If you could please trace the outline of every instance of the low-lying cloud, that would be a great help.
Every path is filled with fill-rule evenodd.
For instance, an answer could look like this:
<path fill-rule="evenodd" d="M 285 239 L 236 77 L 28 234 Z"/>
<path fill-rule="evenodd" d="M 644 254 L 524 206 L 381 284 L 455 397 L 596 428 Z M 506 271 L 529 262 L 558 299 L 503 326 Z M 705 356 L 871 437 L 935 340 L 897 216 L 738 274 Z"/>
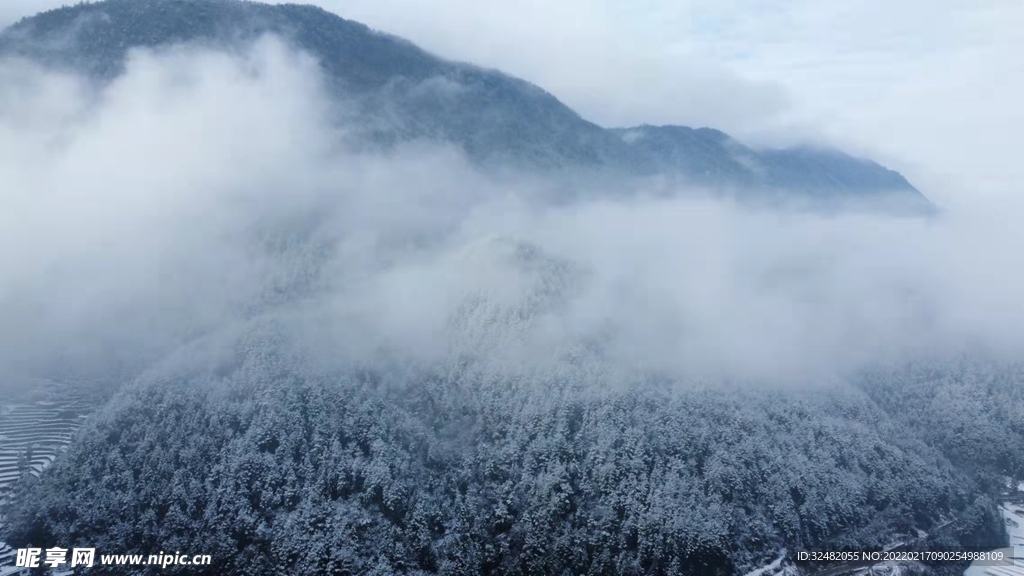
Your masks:
<path fill-rule="evenodd" d="M 114 364 L 140 370 L 190 340 L 262 315 L 286 319 L 308 338 L 309 346 L 337 361 L 366 362 L 395 358 L 430 366 L 472 358 L 499 372 L 523 374 L 590 358 L 613 371 L 811 383 L 874 363 L 953 353 L 969 348 L 1014 355 L 1024 350 L 1020 227 L 1011 205 L 955 205 L 937 218 L 908 218 L 869 212 L 826 214 L 750 207 L 684 190 L 669 198 L 637 189 L 617 201 L 603 196 L 558 206 L 543 202 L 543 191 L 534 180 L 490 179 L 449 147 L 418 143 L 384 155 L 348 151 L 334 103 L 324 95 L 315 62 L 267 38 L 241 56 L 179 49 L 133 53 L 126 75 L 104 88 L 19 61 L 0 61 L 0 371 L 102 372 Z"/>

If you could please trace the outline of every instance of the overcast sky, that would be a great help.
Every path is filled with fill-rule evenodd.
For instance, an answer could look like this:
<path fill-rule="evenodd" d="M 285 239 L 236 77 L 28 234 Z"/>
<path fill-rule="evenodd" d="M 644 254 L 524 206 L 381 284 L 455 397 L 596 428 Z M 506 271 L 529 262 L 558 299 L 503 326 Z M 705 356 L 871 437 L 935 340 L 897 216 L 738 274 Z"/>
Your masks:
<path fill-rule="evenodd" d="M 1024 85 L 1024 4 L 1018 0 L 864 0 L 857 2 L 822 2 L 815 0 L 559 0 L 480 1 L 476 0 L 314 0 L 318 4 L 341 15 L 405 37 L 438 54 L 501 69 L 543 86 L 588 118 L 605 125 L 677 123 L 718 127 L 751 141 L 775 143 L 822 138 L 900 170 L 934 198 L 948 202 L 985 194 L 1016 192 L 1024 181 L 1024 162 L 1019 161 L 1018 137 L 1024 132 L 1024 117 L 1018 104 Z M 5 0 L 0 8 L 0 22 L 59 4 L 59 0 Z"/>

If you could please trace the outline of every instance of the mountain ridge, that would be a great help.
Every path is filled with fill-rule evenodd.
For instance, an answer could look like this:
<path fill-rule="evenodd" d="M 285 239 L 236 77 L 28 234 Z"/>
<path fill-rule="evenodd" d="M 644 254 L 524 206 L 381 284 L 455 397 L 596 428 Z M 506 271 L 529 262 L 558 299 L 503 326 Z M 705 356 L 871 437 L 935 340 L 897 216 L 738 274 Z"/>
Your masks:
<path fill-rule="evenodd" d="M 924 196 L 903 176 L 872 161 L 833 150 L 804 147 L 776 150 L 756 150 L 715 129 L 647 125 L 625 128 L 604 128 L 586 119 L 539 86 L 493 69 L 438 58 L 407 40 L 378 31 L 315 6 L 295 4 L 270 5 L 246 0 L 106 0 L 63 7 L 21 19 L 0 33 L 0 56 L 18 56 L 56 67 L 78 71 L 105 81 L 121 74 L 129 49 L 192 42 L 228 49 L 266 34 L 275 34 L 317 59 L 333 89 L 358 100 L 360 116 L 399 118 L 400 129 L 367 127 L 365 134 L 370 141 L 386 144 L 421 139 L 457 144 L 475 163 L 508 165 L 545 172 L 579 169 L 641 177 L 665 175 L 681 178 L 686 184 L 732 190 L 779 190 L 817 197 L 853 197 L 891 194 L 926 202 Z M 419 88 L 438 78 L 459 88 L 451 93 Z"/>

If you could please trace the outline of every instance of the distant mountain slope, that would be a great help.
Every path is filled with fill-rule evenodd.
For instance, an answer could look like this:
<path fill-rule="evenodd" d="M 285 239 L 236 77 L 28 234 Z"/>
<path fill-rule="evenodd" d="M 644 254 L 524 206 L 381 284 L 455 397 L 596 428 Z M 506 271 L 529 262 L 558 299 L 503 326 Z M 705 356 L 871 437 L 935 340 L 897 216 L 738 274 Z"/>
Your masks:
<path fill-rule="evenodd" d="M 458 144 L 477 162 L 510 163 L 519 167 L 548 171 L 570 168 L 606 171 L 635 176 L 670 175 L 703 186 L 800 191 L 822 197 L 855 193 L 897 192 L 920 201 L 924 198 L 904 177 L 873 162 L 832 151 L 805 149 L 757 151 L 715 130 L 672 126 L 605 129 L 584 119 L 547 92 L 527 82 L 497 72 L 437 58 L 405 40 L 378 32 L 313 6 L 264 4 L 231 0 L 109 0 L 48 11 L 23 20 L 0 33 L 0 55 L 19 55 L 60 67 L 76 69 L 104 80 L 121 72 L 128 49 L 192 41 L 227 48 L 266 33 L 278 34 L 318 59 L 334 87 L 363 103 L 365 110 L 399 120 L 400 128 L 373 132 L 374 141 L 387 143 L 423 137 Z"/>

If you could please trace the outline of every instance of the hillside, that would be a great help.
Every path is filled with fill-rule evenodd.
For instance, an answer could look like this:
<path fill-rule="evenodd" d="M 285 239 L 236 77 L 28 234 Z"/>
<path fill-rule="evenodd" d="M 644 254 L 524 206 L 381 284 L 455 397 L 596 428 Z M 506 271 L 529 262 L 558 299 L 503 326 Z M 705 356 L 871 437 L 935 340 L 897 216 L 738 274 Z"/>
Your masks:
<path fill-rule="evenodd" d="M 1020 367 L 958 360 L 871 372 L 842 384 L 784 387 L 695 382 L 612 366 L 598 334 L 586 334 L 551 351 L 551 362 L 517 363 L 518 345 L 575 302 L 589 277 L 536 248 L 499 241 L 469 247 L 457 256 L 468 269 L 502 266 L 504 281 L 466 295 L 443 322 L 450 330 L 437 336 L 453 348 L 436 361 L 417 359 L 398 346 L 364 358 L 350 337 L 375 340 L 370 328 L 339 319 L 329 300 L 271 306 L 260 317 L 207 335 L 181 348 L 127 385 L 89 421 L 64 455 L 38 479 L 25 478 L 5 538 L 15 548 L 51 542 L 144 552 L 162 549 L 199 550 L 217 559 L 204 573 L 171 567 L 169 574 L 295 574 L 742 574 L 792 551 L 810 548 L 878 549 L 928 533 L 930 545 L 941 547 L 998 545 L 1005 539 L 991 494 L 1003 487 L 1003 476 L 1024 476 L 1024 425 Z M 502 291 L 508 283 L 522 287 L 511 297 Z"/>
<path fill-rule="evenodd" d="M 209 574 L 586 574 L 740 574 L 772 560 L 781 548 L 878 549 L 955 520 L 952 526 L 931 536 L 938 546 L 982 545 L 1000 540 L 998 515 L 986 494 L 1005 465 L 1021 468 L 1020 454 L 1005 455 L 989 446 L 918 434 L 897 409 L 889 412 L 879 406 L 901 402 L 900 389 L 929 394 L 933 384 L 923 372 L 874 383 L 868 394 L 858 388 L 813 392 L 760 392 L 743 388 L 659 392 L 646 384 L 602 395 L 574 383 L 577 373 L 532 384 L 474 378 L 472 365 L 461 375 L 424 373 L 396 379 L 385 371 L 310 372 L 278 323 L 254 324 L 224 364 L 191 375 L 147 378 L 125 391 L 92 422 L 84 435 L 12 512 L 12 545 L 57 541 L 109 550 L 201 550 L 217 559 Z M 1002 379 L 984 381 L 993 391 L 952 416 L 947 425 L 967 426 L 976 415 L 998 410 L 1013 385 Z M 938 386 L 947 393 L 973 385 L 970 370 Z"/>

